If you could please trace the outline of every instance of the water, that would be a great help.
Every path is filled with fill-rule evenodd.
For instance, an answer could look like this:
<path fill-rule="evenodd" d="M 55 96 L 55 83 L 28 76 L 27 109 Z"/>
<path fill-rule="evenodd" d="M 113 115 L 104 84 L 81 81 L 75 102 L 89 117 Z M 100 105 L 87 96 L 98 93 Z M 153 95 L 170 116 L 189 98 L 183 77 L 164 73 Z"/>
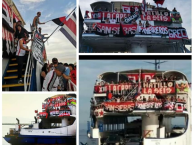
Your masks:
<path fill-rule="evenodd" d="M 12 125 L 2 125 L 2 145 L 12 145 L 8 143 L 7 143 L 3 137 L 6 135 L 7 135 L 8 131 L 9 133 L 9 128 L 14 128 L 16 126 Z"/>
<path fill-rule="evenodd" d="M 87 135 L 86 130 L 80 130 L 79 133 L 79 145 L 81 145 L 80 142 L 84 143 L 84 145 L 87 141 L 87 137 L 88 139 Z"/>

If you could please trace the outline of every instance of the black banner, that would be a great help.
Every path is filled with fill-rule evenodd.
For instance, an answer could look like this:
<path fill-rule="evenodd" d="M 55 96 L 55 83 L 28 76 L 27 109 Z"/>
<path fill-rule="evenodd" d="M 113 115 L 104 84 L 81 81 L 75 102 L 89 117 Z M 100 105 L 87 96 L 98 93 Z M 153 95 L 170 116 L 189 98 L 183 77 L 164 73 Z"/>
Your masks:
<path fill-rule="evenodd" d="M 39 63 L 43 65 L 44 64 L 44 60 L 43 55 L 44 47 L 43 38 L 41 34 L 40 35 L 37 31 L 35 32 L 34 41 L 32 43 L 32 50 L 33 56 Z"/>

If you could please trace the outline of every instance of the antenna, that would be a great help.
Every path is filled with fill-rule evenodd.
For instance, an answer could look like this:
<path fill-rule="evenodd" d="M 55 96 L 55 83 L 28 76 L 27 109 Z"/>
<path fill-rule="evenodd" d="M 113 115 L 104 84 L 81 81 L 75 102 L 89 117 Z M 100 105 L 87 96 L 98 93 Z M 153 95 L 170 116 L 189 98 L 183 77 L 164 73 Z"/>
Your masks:
<path fill-rule="evenodd" d="M 163 63 L 167 62 L 168 61 L 164 61 L 160 62 L 160 60 L 156 60 L 156 58 L 154 63 L 152 62 L 145 62 L 148 63 L 156 65 L 155 66 L 155 67 L 156 72 L 159 68 L 160 70 L 160 64 Z"/>

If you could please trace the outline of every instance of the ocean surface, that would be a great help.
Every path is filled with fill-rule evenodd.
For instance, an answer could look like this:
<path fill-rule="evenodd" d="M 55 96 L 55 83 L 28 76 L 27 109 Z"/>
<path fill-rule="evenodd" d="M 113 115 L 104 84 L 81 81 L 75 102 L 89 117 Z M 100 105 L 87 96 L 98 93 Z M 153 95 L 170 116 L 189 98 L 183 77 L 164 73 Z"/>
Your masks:
<path fill-rule="evenodd" d="M 79 145 L 81 145 L 80 142 L 84 143 L 84 145 L 87 141 L 87 135 L 86 130 L 80 130 L 79 133 Z"/>
<path fill-rule="evenodd" d="M 15 126 L 13 125 L 2 125 L 2 145 L 12 145 L 8 143 L 4 140 L 3 136 L 4 137 L 9 131 L 9 128 L 15 128 Z"/>

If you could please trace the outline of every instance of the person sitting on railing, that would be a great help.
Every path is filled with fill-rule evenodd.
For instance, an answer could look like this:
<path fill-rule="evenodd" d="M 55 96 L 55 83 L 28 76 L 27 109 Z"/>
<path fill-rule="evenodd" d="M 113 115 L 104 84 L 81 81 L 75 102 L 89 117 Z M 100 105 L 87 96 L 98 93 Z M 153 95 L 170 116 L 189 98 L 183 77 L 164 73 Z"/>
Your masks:
<path fill-rule="evenodd" d="M 16 58 L 18 65 L 18 79 L 19 79 L 18 83 L 23 83 L 22 76 L 22 74 L 23 64 L 25 60 L 25 56 L 26 52 L 27 51 L 31 52 L 31 49 L 28 49 L 27 44 L 28 42 L 32 40 L 33 39 L 28 40 L 29 36 L 28 38 L 28 34 L 24 33 L 22 37 L 18 42 L 18 44 L 16 54 Z"/>
<path fill-rule="evenodd" d="M 58 64 L 60 65 L 57 65 L 55 69 L 50 71 L 51 72 L 48 72 L 44 80 L 43 84 L 42 91 L 57 91 L 59 84 L 59 79 L 58 77 L 62 76 L 63 72 L 64 74 L 65 68 L 62 64 Z"/>
<path fill-rule="evenodd" d="M 49 35 L 47 34 L 41 34 L 41 30 L 42 30 L 40 26 L 38 29 L 38 30 L 41 35 L 42 35 L 43 39 L 47 39 L 49 37 L 44 37 L 44 35 Z"/>
<path fill-rule="evenodd" d="M 37 12 L 37 16 L 34 17 L 32 25 L 32 30 L 33 32 L 36 28 L 37 31 L 38 25 L 39 24 L 44 24 L 46 23 L 41 23 L 39 20 L 40 15 L 41 17 L 41 12 Z"/>
<path fill-rule="evenodd" d="M 41 87 L 42 89 L 44 79 L 46 76 L 48 72 L 48 69 L 49 67 L 47 63 L 46 62 L 42 68 L 41 75 L 40 73 L 41 79 Z"/>

